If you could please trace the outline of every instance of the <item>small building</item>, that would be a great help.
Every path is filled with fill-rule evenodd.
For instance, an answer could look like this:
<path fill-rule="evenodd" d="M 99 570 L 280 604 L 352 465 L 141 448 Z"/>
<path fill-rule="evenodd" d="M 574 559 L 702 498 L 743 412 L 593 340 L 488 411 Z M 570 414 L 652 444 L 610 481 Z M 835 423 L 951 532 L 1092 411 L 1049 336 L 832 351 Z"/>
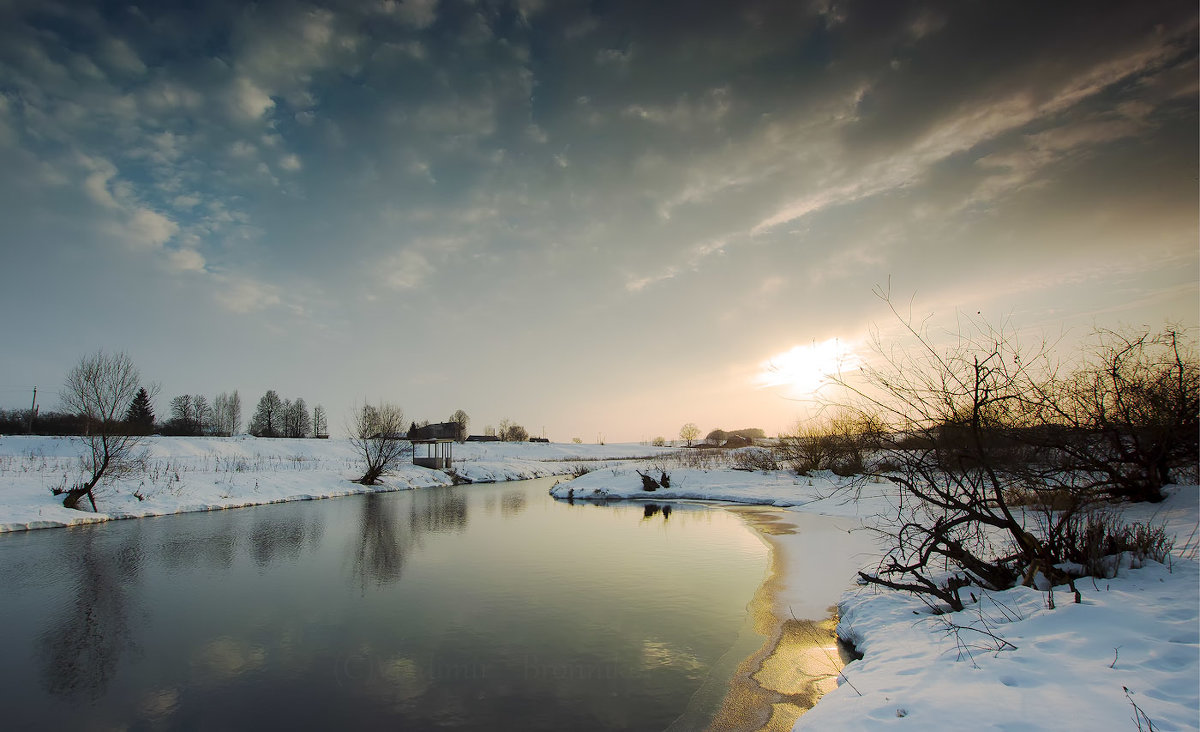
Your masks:
<path fill-rule="evenodd" d="M 458 424 L 453 422 L 425 425 L 409 432 L 408 437 L 413 446 L 413 464 L 433 469 L 449 469 L 452 465 L 452 446 L 458 433 Z"/>
<path fill-rule="evenodd" d="M 428 438 L 424 439 L 419 438 L 411 440 L 413 447 L 413 464 L 433 469 L 449 469 L 452 465 L 452 446 L 455 440 L 449 439 Z"/>

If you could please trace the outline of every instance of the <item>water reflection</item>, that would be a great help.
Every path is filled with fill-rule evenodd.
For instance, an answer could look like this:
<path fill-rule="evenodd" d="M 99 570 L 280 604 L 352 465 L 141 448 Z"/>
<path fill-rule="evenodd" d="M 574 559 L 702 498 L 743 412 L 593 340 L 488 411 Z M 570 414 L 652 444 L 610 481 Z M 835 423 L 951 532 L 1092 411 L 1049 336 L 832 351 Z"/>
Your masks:
<path fill-rule="evenodd" d="M 170 570 L 189 569 L 203 565 L 221 569 L 226 569 L 232 566 L 235 558 L 238 544 L 238 535 L 231 529 L 227 528 L 206 536 L 198 536 L 188 535 L 169 539 L 159 544 L 158 556 Z"/>
<path fill-rule="evenodd" d="M 728 648 L 762 563 L 761 545 L 740 536 L 740 521 L 723 514 L 726 530 L 708 531 L 709 515 L 686 504 L 569 507 L 550 500 L 542 483 L 441 488 L 125 523 L 23 537 L 0 556 L 0 586 L 20 586 L 22 566 L 37 571 L 0 616 L 20 646 L 0 668 L 0 698 L 13 728 L 126 728 L 255 729 L 274 726 L 321 727 L 352 718 L 363 728 L 487 728 L 503 722 L 526 729 L 664 728 L 681 712 Z M 561 561 L 568 540 L 590 547 L 570 568 Z M 646 555 L 672 562 L 668 573 Z"/>
<path fill-rule="evenodd" d="M 664 521 L 669 520 L 673 509 L 668 505 L 646 504 L 643 509 L 643 520 L 647 520 L 653 518 L 661 513 Z"/>
<path fill-rule="evenodd" d="M 523 491 L 519 490 L 511 490 L 505 492 L 501 497 L 501 514 L 505 517 L 512 517 L 518 515 L 526 508 L 527 500 Z"/>
<path fill-rule="evenodd" d="M 463 532 L 468 524 L 468 502 L 462 490 L 457 488 L 447 488 L 438 490 L 418 491 L 411 504 L 409 521 L 410 529 L 417 534 L 432 532 L 436 533 Z"/>
<path fill-rule="evenodd" d="M 250 533 L 250 542 L 251 552 L 255 562 L 261 568 L 280 558 L 294 560 L 298 559 L 302 550 L 307 547 L 314 548 L 318 547 L 323 536 L 324 526 L 318 519 L 307 523 L 299 518 L 287 519 L 262 519 L 254 525 Z"/>
<path fill-rule="evenodd" d="M 413 533 L 400 530 L 393 511 L 395 503 L 388 501 L 379 494 L 372 493 L 364 496 L 359 522 L 359 534 L 355 555 L 353 572 L 363 590 L 372 582 L 378 587 L 399 580 L 404 567 L 407 551 L 411 548 Z"/>
<path fill-rule="evenodd" d="M 136 536 L 112 549 L 102 546 L 97 539 L 97 528 L 87 527 L 80 547 L 74 547 L 79 566 L 73 602 L 49 623 L 39 638 L 43 666 L 41 676 L 44 688 L 53 695 L 73 696 L 80 695 L 95 700 L 104 695 L 124 653 L 135 647 L 130 624 L 130 600 L 144 559 Z"/>

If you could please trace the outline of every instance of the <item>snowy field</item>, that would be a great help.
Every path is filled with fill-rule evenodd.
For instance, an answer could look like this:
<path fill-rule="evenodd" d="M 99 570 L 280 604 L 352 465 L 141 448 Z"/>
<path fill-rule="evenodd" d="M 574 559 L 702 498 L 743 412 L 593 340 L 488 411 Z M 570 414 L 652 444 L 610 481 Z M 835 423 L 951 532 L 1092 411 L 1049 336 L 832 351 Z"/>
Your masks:
<path fill-rule="evenodd" d="M 349 440 L 276 439 L 193 437 L 148 437 L 146 470 L 101 486 L 96 493 L 98 513 L 65 509 L 51 489 L 68 488 L 83 477 L 79 460 L 86 450 L 79 438 L 0 436 L 0 532 L 63 526 L 116 519 L 231 508 L 284 501 L 323 498 L 382 490 L 400 490 L 452 483 L 452 478 L 443 472 L 412 465 L 407 459 L 377 487 L 366 487 L 350 482 L 363 473 L 363 464 Z M 582 465 L 595 467 L 611 459 L 649 456 L 665 449 L 636 444 L 595 445 L 538 443 L 468 443 L 454 446 L 454 471 L 461 477 L 474 483 L 572 474 Z M 90 507 L 86 498 L 79 505 Z"/>
<path fill-rule="evenodd" d="M 1167 565 L 1123 559 L 1115 578 L 1076 580 L 1082 601 L 1078 605 L 1066 587 L 1056 589 L 1053 609 L 1048 608 L 1050 593 L 1021 586 L 1001 593 L 971 589 L 978 600 L 959 613 L 935 615 L 919 600 L 901 592 L 851 585 L 852 573 L 841 556 L 822 559 L 842 570 L 839 633 L 865 655 L 845 667 L 839 686 L 796 722 L 795 730 L 869 730 L 888 728 L 916 730 L 1200 730 L 1200 570 L 1197 559 L 1200 495 L 1196 486 L 1173 486 L 1165 503 L 1127 506 L 1126 519 L 1161 523 L 1175 538 L 1175 551 Z M 647 493 L 633 467 L 627 465 L 597 471 L 554 487 L 553 496 L 578 500 L 705 500 L 784 507 L 782 521 L 798 512 L 842 516 L 858 527 L 887 511 L 896 496 L 887 484 L 869 484 L 856 502 L 830 495 L 838 480 L 828 474 L 806 478 L 783 472 L 756 473 L 728 470 L 669 470 L 671 487 Z M 802 532 L 769 537 L 791 569 L 776 600 L 779 617 L 804 607 L 804 593 L 812 582 L 812 564 L 786 559 L 813 553 Z M 862 556 L 857 566 L 873 566 L 878 557 Z"/>

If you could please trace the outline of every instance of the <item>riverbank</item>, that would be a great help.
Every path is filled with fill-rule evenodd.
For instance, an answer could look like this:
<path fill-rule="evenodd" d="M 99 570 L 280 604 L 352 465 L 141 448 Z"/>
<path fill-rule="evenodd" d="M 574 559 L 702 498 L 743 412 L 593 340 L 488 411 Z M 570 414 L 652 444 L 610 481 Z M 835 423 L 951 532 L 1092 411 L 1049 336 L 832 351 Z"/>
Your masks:
<path fill-rule="evenodd" d="M 831 495 L 838 482 L 834 475 L 804 478 L 781 472 L 755 473 L 727 470 L 670 470 L 670 488 L 646 492 L 632 467 L 593 473 L 555 487 L 551 494 L 570 500 L 706 500 L 779 507 L 749 520 L 771 543 L 777 557 L 763 592 L 775 609 L 775 623 L 762 650 L 742 666 L 715 729 L 871 730 L 892 725 L 925 730 L 959 730 L 965 725 L 994 729 L 1140 729 L 1191 730 L 1200 728 L 1200 570 L 1197 560 L 1200 495 L 1196 486 L 1172 486 L 1166 502 L 1120 507 L 1126 519 L 1161 524 L 1176 542 L 1168 564 L 1123 560 L 1116 577 L 1076 582 L 1082 594 L 1079 605 L 1068 592 L 1057 592 L 1052 608 L 1048 592 L 1021 587 L 993 594 L 974 589 L 977 600 L 960 613 L 936 615 L 921 601 L 904 593 L 850 584 L 856 568 L 875 563 L 879 555 L 868 550 L 849 563 L 829 537 L 807 535 L 801 526 L 806 512 L 845 517 L 850 528 L 887 509 L 893 497 L 887 484 L 872 484 L 854 501 Z M 818 633 L 827 608 L 805 606 L 805 587 L 827 575 L 840 578 L 837 633 L 865 655 L 845 666 L 835 681 L 831 641 L 807 641 Z M 799 557 L 821 556 L 821 570 L 815 578 Z M 796 714 L 813 695 L 821 701 L 796 719 Z"/>
<path fill-rule="evenodd" d="M 96 492 L 98 512 L 65 509 L 53 489 L 66 489 L 81 479 L 80 459 L 86 448 L 78 438 L 26 436 L 0 436 L 0 532 L 59 527 L 104 521 L 233 508 L 290 501 L 326 498 L 363 493 L 392 491 L 451 484 L 455 479 L 444 472 L 402 462 L 375 487 L 364 486 L 351 482 L 362 474 L 362 462 L 349 440 L 279 439 L 195 437 L 151 437 L 146 439 L 147 458 L 142 469 L 104 484 Z M 470 443 L 454 446 L 456 476 L 468 482 L 493 482 L 578 473 L 580 465 L 596 468 L 610 461 L 657 454 L 665 449 L 637 444 L 595 445 L 540 443 Z"/>

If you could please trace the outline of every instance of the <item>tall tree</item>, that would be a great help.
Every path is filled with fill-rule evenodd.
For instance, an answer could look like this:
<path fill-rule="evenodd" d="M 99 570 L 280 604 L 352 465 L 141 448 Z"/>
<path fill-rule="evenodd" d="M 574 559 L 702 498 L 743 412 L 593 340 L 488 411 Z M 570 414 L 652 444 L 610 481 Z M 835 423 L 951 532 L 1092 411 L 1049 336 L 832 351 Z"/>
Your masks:
<path fill-rule="evenodd" d="M 452 414 L 449 421 L 456 425 L 456 435 L 455 439 L 460 443 L 464 443 L 467 438 L 470 419 L 465 410 L 459 409 Z"/>
<path fill-rule="evenodd" d="M 229 423 L 229 431 L 232 436 L 238 434 L 241 428 L 242 416 L 242 405 L 238 391 L 235 389 L 230 396 L 227 408 Z"/>
<path fill-rule="evenodd" d="M 153 432 L 155 416 L 152 407 L 149 393 L 145 387 L 141 387 L 131 402 L 125 418 L 131 433 L 139 435 L 149 435 Z"/>
<path fill-rule="evenodd" d="M 688 443 L 686 444 L 690 447 L 695 439 L 699 438 L 700 432 L 699 427 L 694 423 L 687 423 L 680 429 L 680 437 Z"/>
<path fill-rule="evenodd" d="M 268 390 L 259 401 L 249 426 L 249 432 L 256 437 L 277 437 L 281 434 L 283 418 L 282 412 L 284 403 L 275 390 Z"/>
<path fill-rule="evenodd" d="M 89 449 L 83 461 L 90 473 L 89 479 L 69 489 L 62 505 L 68 508 L 76 508 L 78 502 L 85 494 L 96 511 L 94 488 L 104 477 L 129 472 L 139 461 L 138 447 L 143 439 L 142 435 L 131 435 L 122 418 L 122 412 L 131 404 L 139 389 L 140 374 L 128 355 L 122 352 L 110 355 L 100 351 L 92 356 L 83 358 L 68 374 L 61 396 L 64 406 L 84 419 L 88 430 L 81 438 Z"/>
<path fill-rule="evenodd" d="M 298 398 L 293 402 L 285 402 L 284 413 L 284 433 L 286 437 L 299 438 L 307 436 L 311 431 L 311 422 L 306 403 L 302 398 Z"/>
<path fill-rule="evenodd" d="M 206 428 L 211 431 L 212 409 L 206 397 L 203 394 L 192 396 L 192 409 L 195 434 L 200 435 L 205 434 Z"/>
<path fill-rule="evenodd" d="M 171 417 L 167 426 L 167 432 L 174 435 L 187 436 L 195 434 L 194 425 L 194 409 L 191 395 L 184 394 L 174 397 L 170 402 Z"/>
<path fill-rule="evenodd" d="M 312 433 L 314 437 L 324 437 L 328 436 L 327 415 L 323 406 L 317 405 L 313 408 L 312 419 Z"/>
<path fill-rule="evenodd" d="M 214 397 L 213 404 L 212 431 L 216 436 L 226 436 L 230 434 L 228 422 L 228 403 L 229 397 L 224 391 Z"/>

